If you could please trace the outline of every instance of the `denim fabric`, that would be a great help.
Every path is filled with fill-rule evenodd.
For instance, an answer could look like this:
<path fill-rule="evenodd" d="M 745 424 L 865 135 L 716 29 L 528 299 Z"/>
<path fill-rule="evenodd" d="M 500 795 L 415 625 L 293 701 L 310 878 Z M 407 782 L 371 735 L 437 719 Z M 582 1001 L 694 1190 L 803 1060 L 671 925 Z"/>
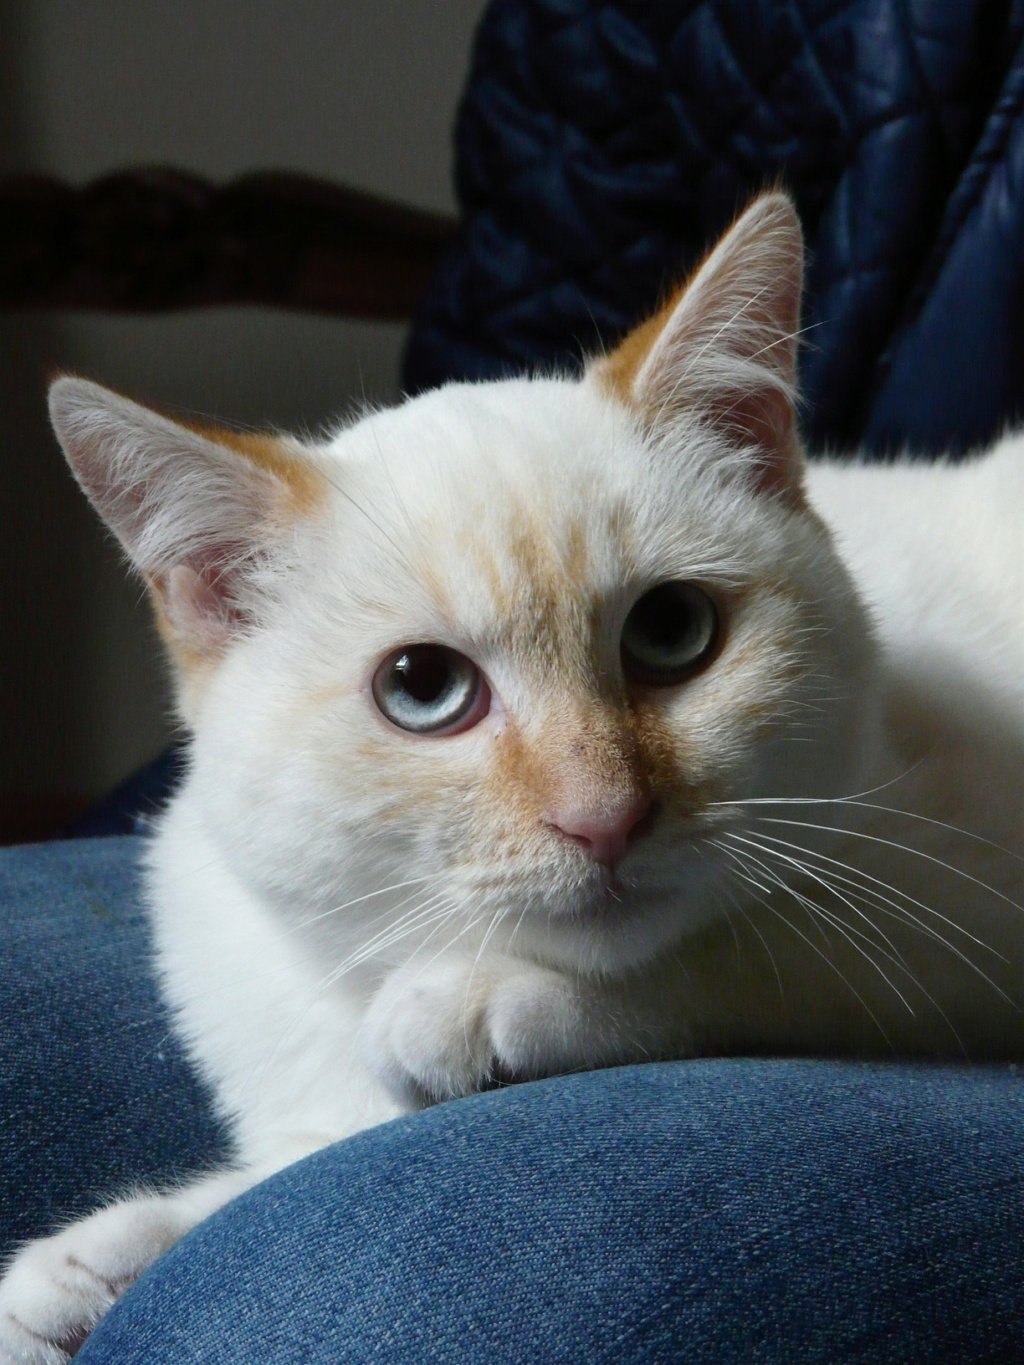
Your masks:
<path fill-rule="evenodd" d="M 0 849 L 0 1255 L 22 1238 L 46 1232 L 67 1215 L 87 1211 L 120 1186 L 142 1179 L 159 1180 L 210 1164 L 227 1150 L 226 1137 L 213 1119 L 208 1099 L 183 1057 L 155 988 L 146 916 L 140 905 L 137 865 L 140 841 L 133 837 Z"/>
<path fill-rule="evenodd" d="M 101 1325 L 77 1358 L 81 1365 L 299 1365 L 504 1364 L 626 1365 L 678 1361 L 723 1365 L 877 1362 L 916 1364 L 1023 1360 L 1024 1087 L 1014 1071 L 790 1061 L 710 1061 L 622 1069 L 518 1087 L 451 1104 L 363 1134 L 277 1174 L 200 1227 L 148 1273 Z"/>

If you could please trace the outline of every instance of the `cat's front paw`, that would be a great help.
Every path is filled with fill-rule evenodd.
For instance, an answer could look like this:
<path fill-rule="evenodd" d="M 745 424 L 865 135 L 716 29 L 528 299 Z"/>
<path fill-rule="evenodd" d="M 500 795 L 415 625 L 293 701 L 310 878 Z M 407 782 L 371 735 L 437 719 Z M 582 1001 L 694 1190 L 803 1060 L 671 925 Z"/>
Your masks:
<path fill-rule="evenodd" d="M 9 1263 L 0 1281 L 0 1365 L 64 1365 L 103 1315 L 145 1270 L 197 1223 L 260 1178 L 261 1172 L 252 1170 L 218 1170 L 168 1194 L 141 1194 L 114 1203 L 46 1238 L 26 1244 Z"/>
<path fill-rule="evenodd" d="M 507 958 L 481 961 L 452 954 L 423 965 L 413 963 L 389 976 L 372 1003 L 363 1029 L 369 1064 L 388 1088 L 406 1103 L 417 1105 L 469 1094 L 500 1080 L 534 1079 L 613 1059 L 619 1039 L 589 987 L 555 970 Z"/>
<path fill-rule="evenodd" d="M 118 1297 L 181 1235 L 182 1228 L 170 1202 L 156 1195 L 126 1200 L 104 1209 L 50 1237 L 27 1244 L 14 1258 L 0 1283 L 0 1362 L 9 1365 L 63 1365 Z"/>

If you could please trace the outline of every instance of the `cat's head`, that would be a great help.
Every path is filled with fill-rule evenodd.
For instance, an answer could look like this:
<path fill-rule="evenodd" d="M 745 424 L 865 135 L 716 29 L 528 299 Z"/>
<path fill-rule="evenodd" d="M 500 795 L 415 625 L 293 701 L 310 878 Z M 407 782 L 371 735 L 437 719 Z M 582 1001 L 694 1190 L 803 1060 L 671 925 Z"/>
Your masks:
<path fill-rule="evenodd" d="M 289 914 L 320 913 L 323 938 L 347 950 L 374 931 L 382 955 L 402 956 L 414 942 L 508 942 L 553 959 L 606 970 L 632 965 L 729 909 L 729 857 L 713 840 L 753 799 L 852 792 L 871 719 L 873 651 L 863 613 L 823 526 L 807 506 L 793 403 L 803 244 L 796 215 L 783 195 L 759 198 L 663 309 L 578 379 L 547 378 L 447 387 L 351 424 L 320 443 L 185 427 L 87 382 L 62 378 L 51 389 L 52 421 L 79 480 L 148 583 L 176 671 L 180 708 L 195 737 L 185 792 L 242 878 Z"/>

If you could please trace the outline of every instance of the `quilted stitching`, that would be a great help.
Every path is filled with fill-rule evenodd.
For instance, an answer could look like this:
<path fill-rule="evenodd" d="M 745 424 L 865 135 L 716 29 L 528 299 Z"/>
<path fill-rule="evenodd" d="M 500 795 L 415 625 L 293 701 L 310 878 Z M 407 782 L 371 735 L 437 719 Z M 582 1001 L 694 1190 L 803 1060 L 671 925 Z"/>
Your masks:
<path fill-rule="evenodd" d="M 813 248 L 805 320 L 813 340 L 802 355 L 810 435 L 815 442 L 850 443 L 868 430 L 871 404 L 922 309 L 921 280 L 939 271 L 937 236 L 949 231 L 959 186 L 974 183 L 971 155 L 998 112 L 999 81 L 1014 52 L 1024 6 L 978 0 L 650 0 L 493 0 L 481 25 L 457 130 L 457 182 L 465 216 L 462 234 L 423 307 L 408 354 L 407 379 L 415 389 L 453 377 L 486 377 L 529 367 L 576 364 L 583 352 L 613 341 L 645 313 L 757 188 L 780 176 L 795 194 Z"/>

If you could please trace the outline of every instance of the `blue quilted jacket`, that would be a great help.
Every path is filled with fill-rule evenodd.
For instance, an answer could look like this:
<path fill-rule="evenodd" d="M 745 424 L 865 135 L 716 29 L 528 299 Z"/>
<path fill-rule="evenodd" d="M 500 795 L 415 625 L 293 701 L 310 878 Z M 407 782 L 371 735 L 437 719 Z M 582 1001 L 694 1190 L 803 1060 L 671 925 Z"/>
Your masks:
<path fill-rule="evenodd" d="M 481 25 L 457 129 L 457 179 L 464 226 L 421 311 L 407 356 L 406 381 L 412 391 L 453 378 L 492 377 L 523 368 L 573 365 L 595 345 L 612 343 L 650 309 L 756 190 L 779 180 L 794 194 L 811 245 L 803 357 L 807 434 L 813 446 L 960 450 L 986 441 L 1024 410 L 1024 0 L 493 0 Z"/>

